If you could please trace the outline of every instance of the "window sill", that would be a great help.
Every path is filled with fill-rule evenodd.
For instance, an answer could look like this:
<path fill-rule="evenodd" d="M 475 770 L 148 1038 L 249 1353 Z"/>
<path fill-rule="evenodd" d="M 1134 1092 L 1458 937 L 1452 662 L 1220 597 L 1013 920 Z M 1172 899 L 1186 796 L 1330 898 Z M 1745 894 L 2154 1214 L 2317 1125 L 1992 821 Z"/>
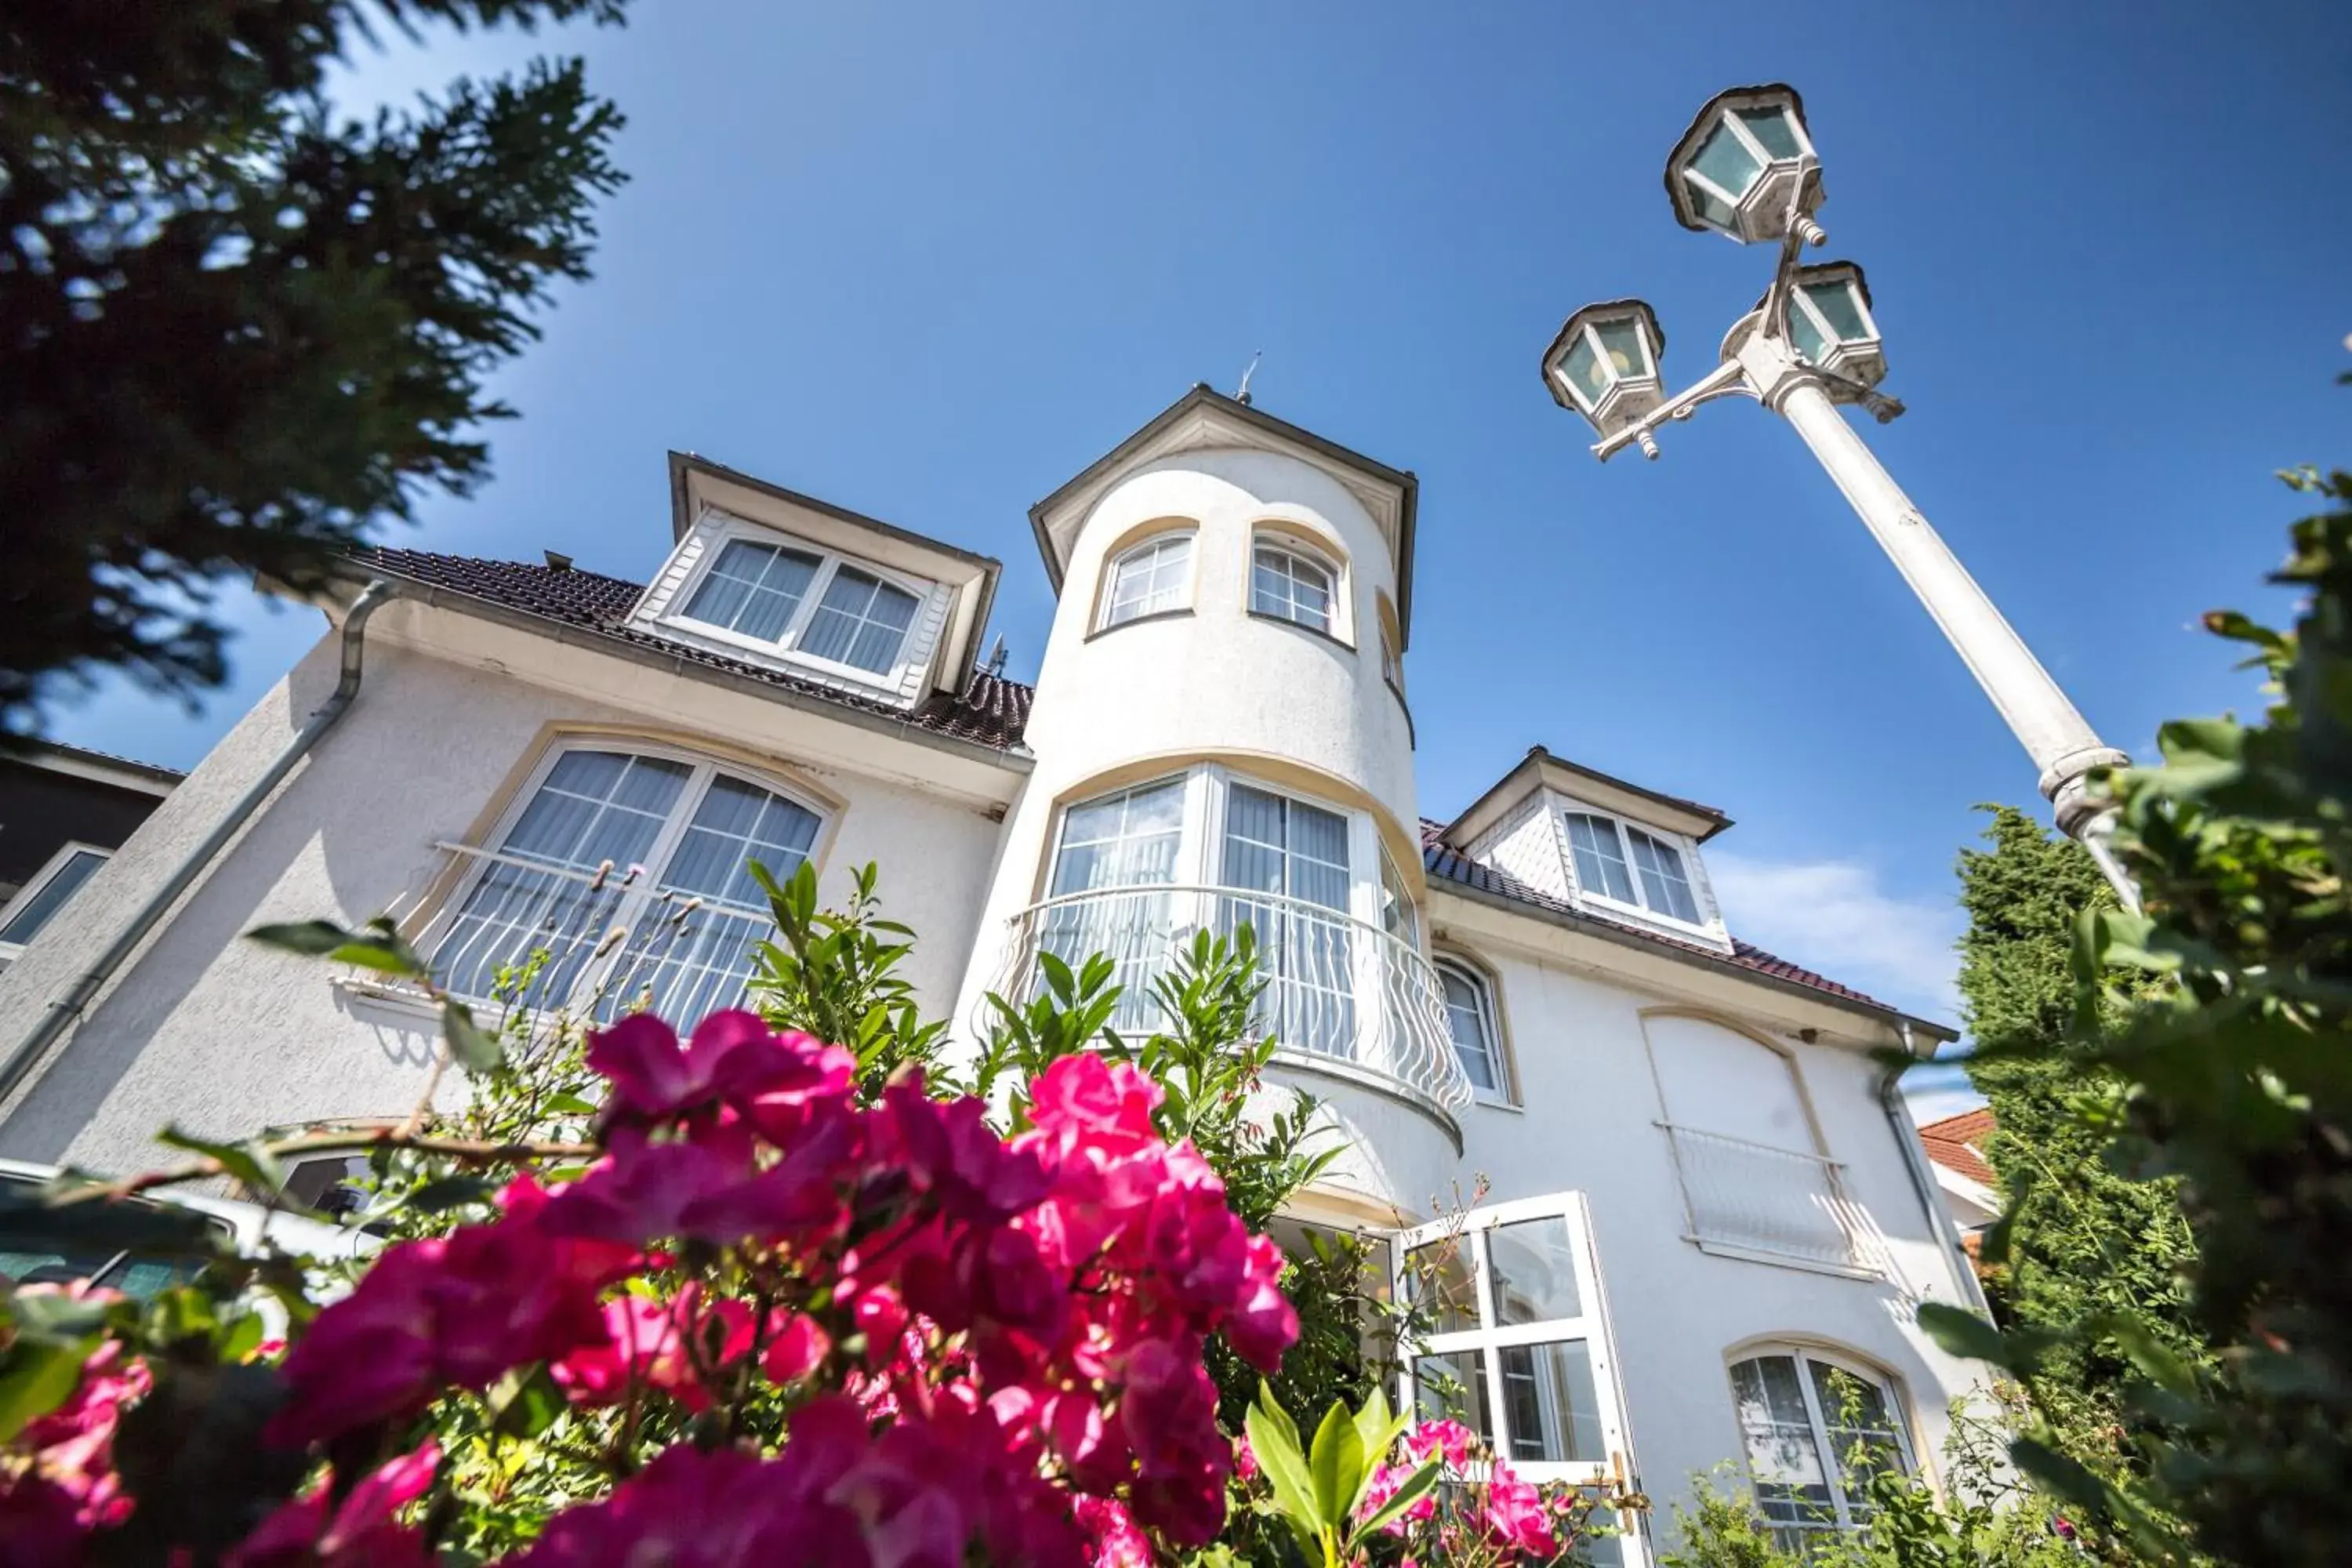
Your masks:
<path fill-rule="evenodd" d="M 1352 654 L 1356 651 L 1354 645 L 1341 638 L 1333 632 L 1280 616 L 1251 608 L 1246 613 L 1249 618 L 1270 625 L 1279 626 L 1331 644 Z"/>
<path fill-rule="evenodd" d="M 1623 901 L 1579 886 L 1575 898 L 1605 916 L 1654 927 L 1671 933 L 1699 939 L 1727 952 L 1731 946 L 1726 929 L 1718 924 L 1696 923 L 1661 913 L 1643 905 Z"/>
<path fill-rule="evenodd" d="M 441 1016 L 439 1006 L 423 990 L 382 978 L 349 973 L 329 982 L 338 1006 L 355 1016 L 367 1017 L 404 1029 L 424 1029 L 438 1032 Z"/>
<path fill-rule="evenodd" d="M 1683 1239 L 1710 1256 L 1860 1281 L 1877 1282 L 1885 1278 L 1880 1270 L 1855 1265 L 1840 1265 L 1685 1234 Z"/>
<path fill-rule="evenodd" d="M 784 673 L 865 689 L 884 701 L 902 702 L 902 687 L 909 667 L 903 652 L 890 670 L 877 673 L 861 667 L 809 655 L 778 643 L 751 638 L 725 628 L 676 616 L 662 616 L 654 624 L 661 631 L 718 646 L 730 655 Z"/>
<path fill-rule="evenodd" d="M 1524 1116 L 1526 1112 L 1525 1107 L 1515 1101 L 1504 1099 L 1478 1096 L 1472 1100 L 1475 1109 L 1505 1112 L 1514 1116 Z"/>
<path fill-rule="evenodd" d="M 1091 642 L 1108 634 L 1135 626 L 1192 617 L 1195 613 L 1190 605 L 1135 616 L 1115 623 L 1099 626 L 1087 634 L 1084 642 Z"/>

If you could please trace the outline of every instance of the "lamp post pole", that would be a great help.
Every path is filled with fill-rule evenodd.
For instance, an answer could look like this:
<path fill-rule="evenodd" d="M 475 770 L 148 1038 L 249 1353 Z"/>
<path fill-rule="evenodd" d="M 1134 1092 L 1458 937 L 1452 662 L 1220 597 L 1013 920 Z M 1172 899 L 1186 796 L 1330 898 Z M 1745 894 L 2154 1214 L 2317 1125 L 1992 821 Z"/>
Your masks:
<path fill-rule="evenodd" d="M 1781 83 L 1728 89 L 1704 107 L 1670 157 L 1665 181 L 1679 223 L 1748 244 L 1778 242 L 1780 262 L 1766 297 L 1731 329 L 1716 370 L 1683 392 L 1666 396 L 1657 367 L 1664 336 L 1646 302 L 1623 299 L 1588 306 L 1570 316 L 1543 357 L 1546 384 L 1557 402 L 1587 418 L 1601 437 L 1591 449 L 1602 461 L 1630 445 L 1655 459 L 1660 429 L 1722 396 L 1750 395 L 1794 426 L 1962 659 L 2034 763 L 2060 828 L 2089 850 L 2126 909 L 2138 909 L 2137 893 L 2108 845 L 2113 807 L 2089 795 L 2086 779 L 2095 770 L 2128 764 L 2126 754 L 2105 744 L 1845 418 L 1839 405 L 1862 404 L 1883 423 L 1902 413 L 1901 404 L 1874 390 L 1886 365 L 1860 268 L 1847 263 L 1799 267 L 1800 247 L 1824 242 L 1813 214 L 1823 199 L 1821 168 L 1797 93 Z"/>
<path fill-rule="evenodd" d="M 2063 831 L 2086 845 L 2128 909 L 2137 907 L 2137 892 L 2108 849 L 2104 837 L 2109 808 L 2088 795 L 2085 776 L 2095 769 L 2128 765 L 2129 757 L 2104 742 L 1838 408 L 1821 376 L 1789 353 L 1784 340 L 1752 331 L 1738 347 L 1736 359 L 1753 395 L 1794 427 L 1953 647 L 2039 770 L 2039 785 Z"/>

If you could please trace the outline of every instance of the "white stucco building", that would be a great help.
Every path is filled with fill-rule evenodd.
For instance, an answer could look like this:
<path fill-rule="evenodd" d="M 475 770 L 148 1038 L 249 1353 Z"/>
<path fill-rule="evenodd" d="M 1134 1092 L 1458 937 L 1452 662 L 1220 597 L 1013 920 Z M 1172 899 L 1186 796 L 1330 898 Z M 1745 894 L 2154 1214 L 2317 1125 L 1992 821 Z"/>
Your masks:
<path fill-rule="evenodd" d="M 1857 1511 L 1834 1459 L 1858 1437 L 1932 1475 L 1948 1404 L 1972 1379 L 1915 1327 L 1919 1302 L 1972 1300 L 1973 1283 L 1906 1113 L 1874 1052 L 1927 1052 L 1950 1033 L 1755 949 L 1727 931 L 1709 889 L 1704 846 L 1730 824 L 1721 813 L 1534 749 L 1450 821 L 1425 819 L 1416 790 L 1409 677 L 1417 489 L 1413 477 L 1200 387 L 1032 510 L 1057 611 L 1034 692 L 977 667 L 999 563 L 690 457 L 671 457 L 673 551 L 647 585 L 578 569 L 368 551 L 327 608 L 334 626 L 0 975 L 0 1155 L 117 1171 L 143 1163 L 165 1122 L 215 1136 L 308 1121 L 397 1115 L 415 1100 L 435 1047 L 432 1016 L 394 987 L 239 942 L 258 922 L 394 913 L 458 993 L 564 933 L 631 926 L 620 960 L 575 958 L 552 981 L 587 984 L 593 963 L 625 961 L 673 1018 L 731 1001 L 765 910 L 741 865 L 814 863 L 826 898 L 876 860 L 888 912 L 920 933 L 913 974 L 932 1011 L 969 1029 L 985 992 L 1027 985 L 1038 952 L 1109 952 L 1139 982 L 1182 931 L 1249 921 L 1262 933 L 1286 1079 L 1325 1100 L 1347 1152 L 1297 1215 L 1451 1248 L 1444 1320 L 1423 1367 L 1449 1373 L 1497 1447 L 1536 1478 L 1633 1477 L 1663 1505 L 1698 1470 L 1743 1463 L 1776 1518 L 1837 1529 Z M 330 696 L 363 638 L 364 669 L 339 718 Z M 1443 1215 L 1486 1185 L 1458 1239 Z M 1627 1563 L 1648 1563 L 1655 1543 L 1639 1532 L 1619 1544 Z M 1841 1367 L 1863 1392 L 1842 1402 L 1829 1374 Z"/>

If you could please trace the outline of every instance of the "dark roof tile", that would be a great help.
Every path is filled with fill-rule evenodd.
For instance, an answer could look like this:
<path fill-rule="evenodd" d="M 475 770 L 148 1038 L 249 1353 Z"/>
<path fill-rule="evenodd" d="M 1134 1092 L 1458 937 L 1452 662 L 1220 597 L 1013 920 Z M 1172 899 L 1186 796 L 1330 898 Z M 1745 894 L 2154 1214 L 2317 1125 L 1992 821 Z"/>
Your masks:
<path fill-rule="evenodd" d="M 1033 689 L 983 671 L 975 673 L 960 694 L 934 690 L 910 710 L 754 663 L 715 653 L 630 626 L 625 620 L 643 591 L 638 584 L 589 571 L 380 547 L 362 547 L 350 552 L 358 564 L 541 617 L 593 630 L 615 640 L 659 649 L 666 654 L 860 710 L 900 719 L 943 736 L 1005 751 L 1021 745 Z"/>
<path fill-rule="evenodd" d="M 1495 868 L 1472 859 L 1442 840 L 1445 825 L 1423 819 L 1421 825 L 1425 869 L 1430 877 L 1471 888 L 1555 914 L 1624 931 L 1664 947 L 1701 955 L 1899 1016 L 1902 1010 L 1735 938 L 1730 954 L 1602 916 L 1556 899 Z"/>

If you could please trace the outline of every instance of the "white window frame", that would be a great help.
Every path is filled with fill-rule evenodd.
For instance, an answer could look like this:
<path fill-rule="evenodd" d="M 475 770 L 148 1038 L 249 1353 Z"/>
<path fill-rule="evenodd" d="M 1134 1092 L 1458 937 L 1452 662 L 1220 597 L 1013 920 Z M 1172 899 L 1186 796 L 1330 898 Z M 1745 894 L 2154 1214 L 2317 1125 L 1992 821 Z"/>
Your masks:
<path fill-rule="evenodd" d="M 1476 1297 L 1478 1327 L 1428 1336 L 1401 1347 L 1395 1408 L 1408 1413 L 1416 1409 L 1414 1363 L 1420 1356 L 1475 1352 L 1479 1357 L 1495 1451 L 1517 1474 L 1531 1481 L 1595 1487 L 1632 1478 L 1634 1468 L 1604 1283 L 1592 1238 L 1589 1204 L 1581 1192 L 1566 1192 L 1492 1205 L 1396 1233 L 1391 1238 L 1392 1288 L 1399 1301 L 1407 1300 L 1410 1253 L 1415 1248 L 1451 1240 L 1466 1250 Z M 1588 1461 L 1527 1460 L 1511 1457 L 1509 1417 L 1499 1353 L 1504 1348 L 1581 1340 L 1591 1369 L 1603 1458 Z M 1556 1216 L 1567 1224 L 1580 1315 L 1529 1324 L 1496 1325 L 1486 1235 L 1496 1226 Z M 1619 1539 L 1626 1568 L 1640 1568 L 1646 1561 L 1645 1542 L 1631 1521 Z"/>
<path fill-rule="evenodd" d="M 1682 930 L 1714 934 L 1717 924 L 1710 916 L 1711 897 L 1699 872 L 1696 848 L 1685 836 L 1630 820 L 1613 813 L 1579 802 L 1568 801 L 1557 807 L 1559 848 L 1580 898 L 1637 915 L 1643 919 Z M 1608 825 L 1615 834 L 1617 845 L 1635 896 L 1630 903 L 1586 882 L 1576 863 L 1576 851 L 1568 819 L 1580 816 Z M 1697 919 L 1688 920 L 1652 904 L 1628 834 L 1630 829 L 1676 853 Z"/>
<path fill-rule="evenodd" d="M 1191 613 L 1196 601 L 1200 552 L 1198 526 L 1187 524 L 1160 528 L 1128 544 L 1104 563 L 1093 631 L 1098 633 L 1138 622 Z M 1185 547 L 1185 559 L 1177 603 L 1161 609 L 1141 611 L 1116 619 L 1112 618 L 1119 574 L 1126 564 L 1143 553 L 1159 551 L 1179 542 Z"/>
<path fill-rule="evenodd" d="M 698 525 L 703 546 L 692 568 L 671 594 L 658 620 L 663 624 L 772 659 L 778 658 L 864 686 L 901 689 L 926 646 L 922 635 L 924 616 L 936 584 L 782 531 L 718 514 L 707 514 Z M 776 640 L 764 640 L 689 615 L 688 608 L 711 574 L 729 543 L 740 542 L 816 556 L 820 562 L 790 622 Z M 845 566 L 913 595 L 917 605 L 889 668 L 880 671 L 803 651 L 802 641 L 835 575 Z"/>
<path fill-rule="evenodd" d="M 1831 1447 L 1830 1426 L 1806 1362 L 1818 1363 L 1874 1386 L 1879 1393 L 1905 1475 L 1916 1477 L 1919 1469 L 1909 1430 L 1909 1406 L 1900 1380 L 1853 1353 L 1821 1344 L 1793 1342 L 1767 1342 L 1741 1345 L 1727 1355 L 1724 1367 L 1727 1390 L 1732 1393 L 1733 1423 L 1743 1470 L 1748 1471 L 1751 1493 L 1757 1481 L 1749 1464 L 1748 1434 L 1739 1419 L 1737 1392 L 1730 1380 L 1735 1368 L 1748 1362 L 1774 1356 L 1793 1358 L 1817 1458 L 1830 1489 L 1835 1520 L 1799 1525 L 1766 1517 L 1769 1530 L 1788 1547 L 1801 1550 L 1803 1536 L 1858 1531 L 1867 1526 L 1854 1517 L 1847 1495 L 1843 1460 Z"/>
<path fill-rule="evenodd" d="M 1516 1105 L 1513 1079 L 1500 1030 L 1500 1012 L 1494 981 L 1477 965 L 1456 953 L 1441 950 L 1431 954 L 1432 964 L 1439 973 L 1441 984 L 1449 973 L 1467 982 L 1475 995 L 1475 1008 L 1486 1041 L 1486 1053 L 1489 1073 L 1495 1080 L 1493 1088 L 1479 1087 L 1473 1078 L 1471 1081 L 1477 1103 L 1508 1108 Z M 1446 999 L 1450 1038 L 1452 1004 Z"/>
<path fill-rule="evenodd" d="M 1352 620 L 1346 604 L 1349 588 L 1345 563 L 1325 547 L 1308 542 L 1297 532 L 1274 526 L 1261 526 L 1251 531 L 1249 557 L 1244 580 L 1244 608 L 1251 617 L 1299 627 L 1351 647 Z M 1255 590 L 1256 555 L 1263 551 L 1285 555 L 1326 574 L 1330 581 L 1327 621 L 1321 626 L 1257 605 Z"/>
<path fill-rule="evenodd" d="M 90 874 L 94 878 L 114 856 L 115 849 L 84 841 L 68 840 L 4 903 L 0 903 L 0 929 L 5 929 L 8 922 L 38 895 L 79 856 L 92 855 L 98 858 L 99 865 Z M 0 942 L 0 966 L 14 963 L 26 950 L 29 942 Z M 51 913 L 51 921 L 70 904 L 70 896 Z M 37 937 L 39 929 L 47 929 L 47 921 L 32 934 Z"/>
<path fill-rule="evenodd" d="M 656 890 L 714 781 L 722 774 L 752 784 L 812 813 L 818 819 L 804 861 L 820 866 L 843 813 L 803 786 L 772 773 L 680 745 L 625 735 L 585 734 L 562 738 L 548 745 L 523 784 L 511 793 L 480 845 L 441 847 L 459 852 L 466 868 L 417 933 L 416 945 L 430 963 L 485 878 L 499 865 L 520 864 L 537 869 L 559 869 L 505 852 L 509 837 L 564 755 L 583 752 L 651 758 L 683 763 L 692 770 L 642 862 L 646 877 L 626 893 L 603 927 L 625 927 L 631 935 L 611 953 L 597 956 L 584 965 L 565 996 L 531 1004 L 533 1011 L 545 1012 L 570 1005 L 574 997 L 595 994 L 627 955 L 657 897 Z M 684 1028 L 700 1020 L 668 1017 L 667 1021 Z M 730 906 L 715 906 L 735 913 L 751 912 Z"/>

